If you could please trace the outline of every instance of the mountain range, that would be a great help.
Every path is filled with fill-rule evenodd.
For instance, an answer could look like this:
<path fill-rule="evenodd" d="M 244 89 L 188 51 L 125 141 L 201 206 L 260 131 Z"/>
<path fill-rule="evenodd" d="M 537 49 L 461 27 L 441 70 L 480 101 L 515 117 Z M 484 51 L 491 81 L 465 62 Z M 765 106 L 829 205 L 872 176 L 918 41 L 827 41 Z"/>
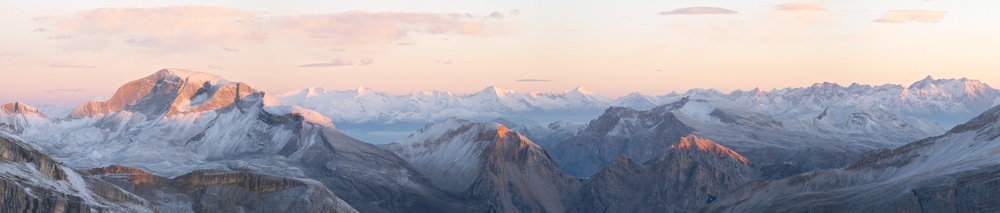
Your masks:
<path fill-rule="evenodd" d="M 86 103 L 55 116 L 44 113 L 57 107 L 36 108 L 17 101 L 0 106 L 0 175 L 5 195 L 0 206 L 31 212 L 612 212 L 687 212 L 856 211 L 995 211 L 1000 207 L 991 195 L 998 190 L 994 143 L 1000 134 L 996 90 L 973 79 L 927 79 L 905 88 L 896 84 L 882 86 L 819 84 L 807 88 L 725 93 L 702 89 L 656 97 L 633 94 L 613 101 L 579 88 L 563 93 L 518 93 L 493 87 L 470 96 L 436 92 L 413 96 L 390 96 L 362 88 L 353 93 L 315 89 L 278 96 L 210 74 L 177 69 L 165 69 L 122 85 L 110 99 Z M 355 125 L 423 124 L 390 144 L 379 146 L 358 139 L 340 127 L 344 119 L 366 119 Z M 980 115 L 945 132 L 941 122 L 968 114 Z M 361 117 L 326 116 L 340 111 Z M 531 121 L 564 118 L 547 124 Z M 330 94 L 347 94 L 334 100 Z M 301 107 L 291 102 L 310 102 Z"/>
<path fill-rule="evenodd" d="M 582 86 L 561 93 L 553 92 L 539 92 L 521 93 L 493 86 L 472 94 L 456 94 L 438 91 L 414 93 L 403 95 L 392 95 L 362 87 L 355 90 L 326 90 L 314 87 L 285 93 L 276 96 L 286 103 L 310 109 L 326 116 L 353 135 L 374 143 L 386 143 L 401 139 L 424 124 L 440 121 L 453 117 L 484 121 L 500 117 L 525 125 L 545 124 L 562 120 L 580 123 L 596 117 L 609 107 L 616 106 L 642 110 L 674 102 L 684 97 L 700 96 L 730 100 L 742 107 L 771 116 L 787 118 L 807 118 L 816 117 L 829 107 L 851 107 L 871 109 L 884 109 L 900 115 L 911 116 L 935 122 L 943 128 L 949 128 L 963 122 L 1000 103 L 1000 91 L 975 79 L 935 79 L 928 76 L 910 85 L 887 84 L 875 86 L 858 84 L 844 86 L 834 83 L 817 83 L 807 87 L 776 89 L 766 91 L 756 88 L 748 91 L 738 90 L 726 93 L 713 89 L 695 88 L 682 93 L 672 93 L 657 96 L 634 93 L 613 99 L 589 91 Z"/>

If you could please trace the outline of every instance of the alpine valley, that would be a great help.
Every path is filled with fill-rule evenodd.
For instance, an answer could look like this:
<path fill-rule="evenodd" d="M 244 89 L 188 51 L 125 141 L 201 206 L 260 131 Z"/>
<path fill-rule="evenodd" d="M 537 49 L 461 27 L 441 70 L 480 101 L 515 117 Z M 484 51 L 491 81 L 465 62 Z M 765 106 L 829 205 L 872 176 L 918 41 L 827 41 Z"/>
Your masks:
<path fill-rule="evenodd" d="M 392 95 L 366 88 L 338 91 L 312 87 L 277 95 L 211 74 L 180 69 L 164 69 L 122 85 L 109 99 L 87 102 L 75 108 L 14 102 L 0 105 L 0 208 L 6 212 L 993 212 L 1000 211 L 1000 140 L 1000 91 L 974 79 L 934 79 L 929 76 L 908 86 L 817 83 L 809 87 L 725 92 L 710 89 L 697 89 L 657 96 L 636 93 L 609 99 L 580 87 L 560 93 L 544 92 L 521 93 L 492 86 L 471 95 L 437 91 Z"/>

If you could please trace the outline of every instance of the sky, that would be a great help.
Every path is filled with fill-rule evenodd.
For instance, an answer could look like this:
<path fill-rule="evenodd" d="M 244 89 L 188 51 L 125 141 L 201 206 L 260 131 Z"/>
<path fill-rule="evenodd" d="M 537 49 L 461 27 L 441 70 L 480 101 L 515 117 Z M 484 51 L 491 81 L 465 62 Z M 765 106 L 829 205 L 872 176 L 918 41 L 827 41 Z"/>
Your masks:
<path fill-rule="evenodd" d="M 492 85 L 521 92 L 541 91 L 562 92 L 581 86 L 612 99 L 633 92 L 656 95 L 696 88 L 714 88 L 722 91 L 803 87 L 819 82 L 908 85 L 929 75 L 938 78 L 971 78 L 1000 86 L 1000 13 L 995 12 L 998 2 L 962 0 L 879 0 L 805 1 L 783 0 L 564 1 L 390 1 L 356 0 L 336 1 L 71 1 L 1 1 L 0 11 L 0 102 L 21 101 L 31 104 L 76 104 L 111 96 L 120 85 L 169 67 L 212 73 L 276 95 L 313 86 L 337 91 L 365 87 L 395 95 L 434 90 L 470 94 Z"/>

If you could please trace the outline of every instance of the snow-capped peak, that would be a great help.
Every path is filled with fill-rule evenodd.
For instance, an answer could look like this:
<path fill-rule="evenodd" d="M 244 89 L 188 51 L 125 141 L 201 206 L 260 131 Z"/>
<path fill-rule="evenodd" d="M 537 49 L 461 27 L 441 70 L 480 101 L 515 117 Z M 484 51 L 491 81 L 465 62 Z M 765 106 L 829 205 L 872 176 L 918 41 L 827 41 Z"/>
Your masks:
<path fill-rule="evenodd" d="M 501 97 L 507 96 L 509 94 L 513 94 L 517 93 L 515 91 L 502 88 L 494 86 L 490 86 L 481 91 L 481 93 L 489 94 L 491 93 Z"/>
<path fill-rule="evenodd" d="M 597 94 L 589 90 L 582 86 L 579 86 L 574 89 L 566 92 L 567 93 L 575 92 L 576 93 L 587 95 L 593 95 Z"/>

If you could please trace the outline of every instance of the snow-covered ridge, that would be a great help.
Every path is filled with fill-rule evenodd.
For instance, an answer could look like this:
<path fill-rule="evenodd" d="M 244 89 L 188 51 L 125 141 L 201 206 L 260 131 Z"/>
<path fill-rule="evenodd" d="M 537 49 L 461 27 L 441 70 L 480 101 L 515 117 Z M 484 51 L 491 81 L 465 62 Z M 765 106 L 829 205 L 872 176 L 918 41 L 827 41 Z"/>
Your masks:
<path fill-rule="evenodd" d="M 739 161 L 745 164 L 749 163 L 747 159 L 738 153 L 724 146 L 718 144 L 708 139 L 703 139 L 692 134 L 684 137 L 681 137 L 678 143 L 670 146 L 668 149 L 673 150 L 698 150 L 719 155 L 720 156 L 728 157 Z"/>
<path fill-rule="evenodd" d="M 620 106 L 638 109 L 647 109 L 676 101 L 683 97 L 695 95 L 728 99 L 743 107 L 769 115 L 789 118 L 814 117 L 830 106 L 849 106 L 861 108 L 883 108 L 899 114 L 916 116 L 938 122 L 947 127 L 970 118 L 1000 102 L 1000 91 L 977 80 L 964 78 L 958 79 L 934 79 L 929 76 L 906 87 L 896 84 L 888 84 L 876 86 L 857 84 L 845 86 L 827 82 L 814 84 L 808 87 L 776 89 L 765 91 L 758 88 L 749 91 L 737 90 L 727 93 L 712 89 L 695 88 L 681 94 L 673 93 L 657 96 L 634 93 L 614 99 L 602 96 L 580 87 L 560 93 L 538 92 L 521 93 L 511 90 L 491 86 L 479 92 L 470 94 L 457 94 L 439 91 L 423 92 L 404 95 L 390 95 L 367 88 L 340 91 L 311 88 L 285 93 L 277 97 L 287 103 L 314 110 L 329 117 L 334 122 L 363 123 L 426 122 L 440 121 L 452 117 L 476 119 L 540 113 L 603 110 L 611 106 Z"/>

